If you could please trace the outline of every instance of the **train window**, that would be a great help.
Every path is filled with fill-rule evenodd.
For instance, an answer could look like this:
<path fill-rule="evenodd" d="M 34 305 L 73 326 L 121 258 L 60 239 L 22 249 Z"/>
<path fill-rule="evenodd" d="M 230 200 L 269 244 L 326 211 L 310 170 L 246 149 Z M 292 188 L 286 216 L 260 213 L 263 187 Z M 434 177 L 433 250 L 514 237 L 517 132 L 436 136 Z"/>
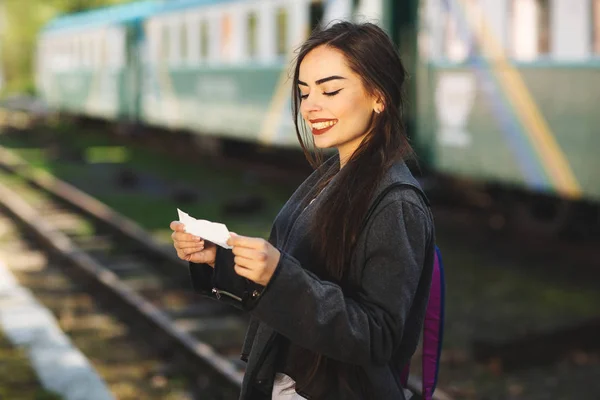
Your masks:
<path fill-rule="evenodd" d="M 74 51 L 72 43 L 72 41 L 66 40 L 65 41 L 65 59 L 66 69 L 68 70 L 74 68 Z"/>
<path fill-rule="evenodd" d="M 94 66 L 95 68 L 98 63 L 99 58 L 97 48 L 99 46 L 99 42 L 100 42 L 96 36 L 91 36 L 90 41 L 90 65 L 93 69 Z"/>
<path fill-rule="evenodd" d="M 71 67 L 74 69 L 78 68 L 79 54 L 79 49 L 78 40 L 76 39 L 72 39 L 70 43 L 71 43 L 71 56 L 72 58 L 71 63 L 72 61 Z"/>
<path fill-rule="evenodd" d="M 87 65 L 86 59 L 86 55 L 87 49 L 86 48 L 87 42 L 84 37 L 80 37 L 79 42 L 79 64 L 81 68 L 85 68 Z"/>
<path fill-rule="evenodd" d="M 92 48 L 91 57 L 91 63 L 93 67 L 98 67 L 100 63 L 101 57 L 101 51 L 102 37 L 98 34 L 97 34 L 92 37 L 91 44 L 91 50 Z"/>
<path fill-rule="evenodd" d="M 71 52 L 72 60 L 72 68 L 76 69 L 80 67 L 80 55 L 81 49 L 79 39 L 71 39 L 71 48 L 72 54 Z"/>
<path fill-rule="evenodd" d="M 160 26 L 153 19 L 147 24 L 148 46 L 148 56 L 150 64 L 155 64 L 159 62 L 160 58 Z"/>
<path fill-rule="evenodd" d="M 247 24 L 248 33 L 247 38 L 248 40 L 247 45 L 248 51 L 248 55 L 251 59 L 256 57 L 258 51 L 257 22 L 257 18 L 256 13 L 252 12 L 248 15 Z"/>
<path fill-rule="evenodd" d="M 185 40 L 187 43 L 187 49 L 186 56 L 187 54 L 186 64 L 189 66 L 194 66 L 198 64 L 200 56 L 199 33 L 199 17 L 191 15 L 193 16 L 188 16 L 185 20 L 185 22 L 187 29 L 186 33 L 187 37 Z"/>
<path fill-rule="evenodd" d="M 54 41 L 50 41 L 47 53 L 47 62 L 44 64 L 47 65 L 50 70 L 55 70 L 56 58 L 56 45 Z"/>
<path fill-rule="evenodd" d="M 75 53 L 76 49 L 75 48 L 75 44 L 72 39 L 67 42 L 67 48 L 68 54 L 67 52 L 68 62 L 68 68 L 70 69 L 74 69 L 75 67 L 75 62 L 76 58 L 75 57 Z"/>
<path fill-rule="evenodd" d="M 88 37 L 83 37 L 82 40 L 81 44 L 82 48 L 81 53 L 81 63 L 82 67 L 89 68 L 91 64 L 91 45 L 90 41 Z"/>
<path fill-rule="evenodd" d="M 221 39 L 221 60 L 230 60 L 232 55 L 232 38 L 233 40 L 232 29 L 233 29 L 231 16 L 227 14 L 228 15 L 224 15 L 221 21 L 221 31 L 220 35 Z"/>
<path fill-rule="evenodd" d="M 180 57 L 182 64 L 186 63 L 188 59 L 188 26 L 186 22 L 187 21 L 182 21 L 180 31 Z"/>
<path fill-rule="evenodd" d="M 73 62 L 72 52 L 72 48 L 71 44 L 68 40 L 64 40 L 63 51 L 63 60 L 64 70 L 68 70 L 72 68 Z"/>
<path fill-rule="evenodd" d="M 170 32 L 170 45 L 169 64 L 172 66 L 181 66 L 181 52 L 182 48 L 181 43 L 181 39 L 183 21 L 178 18 L 174 18 L 169 21 L 168 25 Z"/>
<path fill-rule="evenodd" d="M 70 41 L 70 47 L 71 67 L 72 69 L 76 69 L 78 66 L 78 52 L 79 48 L 77 39 L 73 39 L 71 40 Z"/>
<path fill-rule="evenodd" d="M 111 68 L 117 69 L 118 68 L 122 68 L 125 64 L 125 34 L 123 30 L 119 29 L 110 31 L 107 37 L 107 65 Z"/>
<path fill-rule="evenodd" d="M 472 30 L 462 30 L 467 28 L 460 25 L 460 21 L 457 15 L 449 10 L 445 12 L 445 16 L 443 21 L 444 53 L 447 60 L 453 62 L 462 62 L 467 58 L 469 50 L 468 45 L 468 36 L 464 35 L 467 33 L 472 32 Z M 473 40 L 477 40 L 474 37 Z"/>
<path fill-rule="evenodd" d="M 71 50 L 70 43 L 66 40 L 63 39 L 62 53 L 63 63 L 63 70 L 67 70 L 72 67 L 71 66 L 71 58 L 72 60 L 71 54 Z"/>
<path fill-rule="evenodd" d="M 58 46 L 59 48 L 59 55 L 58 60 L 59 58 L 58 66 L 59 64 L 59 69 L 64 70 L 68 69 L 68 65 L 69 61 L 68 56 L 69 56 L 68 49 L 68 44 L 63 38 L 59 38 Z"/>
<path fill-rule="evenodd" d="M 162 24 L 160 45 L 161 49 L 160 56 L 161 54 L 161 63 L 168 63 L 171 53 L 170 30 L 169 24 Z"/>
<path fill-rule="evenodd" d="M 463 4 L 464 8 L 464 14 L 454 9 L 445 9 L 439 16 L 442 28 L 440 29 L 441 37 L 439 38 L 443 53 L 448 61 L 460 63 L 466 61 L 469 56 L 471 50 L 471 46 L 475 43 L 479 43 L 485 40 L 484 31 L 484 20 L 483 9 L 479 0 L 464 0 Z"/>
<path fill-rule="evenodd" d="M 59 45 L 56 41 L 56 39 L 52 39 L 51 44 L 50 50 L 49 51 L 50 65 L 52 70 L 56 70 L 59 62 L 60 56 L 60 49 Z"/>
<path fill-rule="evenodd" d="M 538 50 L 540 54 L 548 54 L 550 51 L 550 17 L 551 19 L 550 10 L 551 4 L 550 0 L 537 0 L 538 6 L 537 21 L 538 30 L 539 34 L 538 39 Z"/>
<path fill-rule="evenodd" d="M 54 48 L 55 52 L 53 56 L 53 65 L 55 66 L 55 70 L 61 70 L 63 66 L 62 65 L 64 61 L 64 56 L 63 47 L 60 41 L 61 40 L 56 40 Z"/>
<path fill-rule="evenodd" d="M 160 53 L 159 59 L 161 64 L 165 64 L 169 57 L 169 48 L 171 44 L 169 32 L 169 27 L 165 24 L 160 24 L 160 36 L 159 43 Z"/>
<path fill-rule="evenodd" d="M 109 54 L 110 52 L 108 40 L 108 34 L 104 33 L 102 37 L 101 44 L 101 60 L 102 66 L 104 69 L 108 63 Z"/>
<path fill-rule="evenodd" d="M 90 63 L 90 54 L 89 56 L 90 50 L 90 46 L 89 41 L 87 37 L 82 37 L 81 42 L 81 51 L 80 60 L 81 66 L 85 68 L 89 67 Z"/>
<path fill-rule="evenodd" d="M 82 45 L 83 49 L 82 54 L 82 64 L 85 68 L 90 67 L 91 63 L 91 42 L 90 38 L 86 37 L 82 39 Z"/>
<path fill-rule="evenodd" d="M 310 4 L 309 13 L 310 31 L 314 30 L 321 22 L 323 18 L 324 14 L 324 6 L 322 1 L 312 1 Z"/>
<path fill-rule="evenodd" d="M 115 33 L 115 40 L 116 54 L 115 65 L 117 68 L 121 68 L 125 67 L 126 63 L 127 46 L 126 43 L 126 31 L 123 29 L 121 29 Z"/>
<path fill-rule="evenodd" d="M 208 21 L 202 20 L 200 23 L 200 54 L 202 60 L 207 60 L 209 53 L 209 26 Z"/>
<path fill-rule="evenodd" d="M 283 8 L 279 8 L 276 13 L 276 54 L 279 56 L 286 56 L 287 47 L 288 35 L 287 29 L 288 23 L 288 18 L 287 11 Z"/>
<path fill-rule="evenodd" d="M 466 11 L 472 33 L 474 37 L 480 37 L 483 35 L 484 23 L 484 18 L 482 5 L 480 4 L 480 0 L 470 0 L 466 2 Z"/>
<path fill-rule="evenodd" d="M 600 55 L 600 0 L 593 0 L 592 7 L 592 52 L 597 55 Z"/>
<path fill-rule="evenodd" d="M 551 41 L 550 26 L 551 16 L 550 12 L 551 0 L 512 0 L 510 11 L 510 18 L 512 22 L 511 47 L 513 56 L 517 59 L 532 59 L 538 56 L 550 53 Z"/>

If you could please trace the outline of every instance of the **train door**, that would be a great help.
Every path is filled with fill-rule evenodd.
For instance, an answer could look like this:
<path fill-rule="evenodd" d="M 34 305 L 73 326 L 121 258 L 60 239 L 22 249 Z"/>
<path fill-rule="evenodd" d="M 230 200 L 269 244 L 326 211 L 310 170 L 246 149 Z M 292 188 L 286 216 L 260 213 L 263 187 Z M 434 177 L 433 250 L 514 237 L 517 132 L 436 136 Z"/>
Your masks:
<path fill-rule="evenodd" d="M 419 0 L 413 0 L 400 1 L 392 0 L 383 0 L 384 9 L 390 11 L 387 18 L 388 32 L 399 50 L 401 58 L 408 73 L 413 78 L 407 81 L 408 85 L 406 89 L 407 103 L 407 107 L 405 111 L 405 125 L 409 136 L 415 135 L 417 110 L 417 89 L 415 76 L 417 72 L 417 52 L 418 14 Z M 386 14 L 384 10 L 383 17 L 385 18 Z"/>
<path fill-rule="evenodd" d="M 141 95 L 142 73 L 143 41 L 142 28 L 140 22 L 135 22 L 127 27 L 126 40 L 126 58 L 125 81 L 124 83 L 126 88 L 124 97 L 125 105 L 125 116 L 128 122 L 135 122 L 139 120 L 141 108 Z"/>
<path fill-rule="evenodd" d="M 322 22 L 324 15 L 324 7 L 323 0 L 314 0 L 310 2 L 309 9 L 309 22 L 310 26 L 309 28 L 311 32 Z"/>

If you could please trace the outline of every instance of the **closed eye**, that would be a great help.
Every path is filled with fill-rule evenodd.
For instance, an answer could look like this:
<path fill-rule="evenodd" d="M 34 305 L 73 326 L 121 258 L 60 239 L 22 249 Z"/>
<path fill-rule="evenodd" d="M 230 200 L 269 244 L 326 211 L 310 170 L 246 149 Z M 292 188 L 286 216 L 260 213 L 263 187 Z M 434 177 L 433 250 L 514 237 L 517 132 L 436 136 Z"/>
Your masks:
<path fill-rule="evenodd" d="M 338 89 L 338 90 L 331 92 L 324 92 L 323 95 L 330 97 L 337 95 L 342 89 Z M 308 94 L 302 95 L 301 93 L 300 98 L 303 100 L 307 98 L 308 96 Z"/>
<path fill-rule="evenodd" d="M 334 96 L 339 93 L 342 89 L 339 89 L 333 92 L 324 92 L 323 94 L 330 97 Z"/>

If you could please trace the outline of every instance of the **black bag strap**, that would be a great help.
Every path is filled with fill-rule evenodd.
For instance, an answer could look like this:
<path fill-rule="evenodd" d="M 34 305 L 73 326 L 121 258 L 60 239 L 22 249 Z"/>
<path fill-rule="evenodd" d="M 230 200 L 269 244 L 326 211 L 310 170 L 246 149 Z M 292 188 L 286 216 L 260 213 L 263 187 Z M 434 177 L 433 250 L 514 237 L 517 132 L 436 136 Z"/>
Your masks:
<path fill-rule="evenodd" d="M 384 189 L 376 198 L 371 205 L 363 221 L 363 224 L 361 230 L 364 229 L 367 222 L 372 215 L 379 204 L 385 197 L 388 193 L 397 188 L 411 188 L 415 190 L 423 199 L 428 207 L 430 207 L 430 202 L 421 188 L 415 185 L 410 183 L 401 182 L 397 182 L 391 184 Z"/>

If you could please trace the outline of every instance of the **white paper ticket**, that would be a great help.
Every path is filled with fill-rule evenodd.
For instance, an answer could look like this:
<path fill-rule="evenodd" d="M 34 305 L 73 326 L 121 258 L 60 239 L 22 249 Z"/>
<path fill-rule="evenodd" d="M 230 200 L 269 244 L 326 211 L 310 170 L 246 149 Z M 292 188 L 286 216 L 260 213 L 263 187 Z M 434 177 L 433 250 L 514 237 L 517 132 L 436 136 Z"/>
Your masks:
<path fill-rule="evenodd" d="M 200 220 L 193 217 L 179 209 L 177 209 L 179 217 L 179 221 L 185 225 L 185 231 L 189 233 L 207 240 L 227 249 L 233 248 L 226 243 L 230 236 L 227 226 L 221 223 L 217 223 L 206 220 Z"/>

